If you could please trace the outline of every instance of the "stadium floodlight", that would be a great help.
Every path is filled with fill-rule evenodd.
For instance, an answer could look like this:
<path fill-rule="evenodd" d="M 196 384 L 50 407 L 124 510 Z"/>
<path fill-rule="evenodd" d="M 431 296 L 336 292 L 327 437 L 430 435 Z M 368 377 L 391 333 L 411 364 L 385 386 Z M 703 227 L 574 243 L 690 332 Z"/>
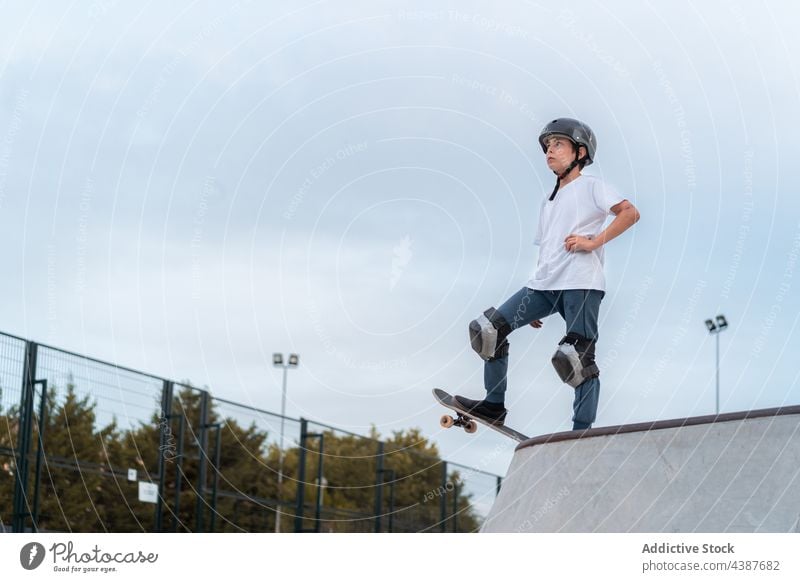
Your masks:
<path fill-rule="evenodd" d="M 724 315 L 720 314 L 715 317 L 716 323 L 711 319 L 704 320 L 709 333 L 716 336 L 716 414 L 719 415 L 719 404 L 720 382 L 719 345 L 719 334 L 723 331 L 728 328 L 728 323 Z"/>
<path fill-rule="evenodd" d="M 286 403 L 287 385 L 287 373 L 289 368 L 297 368 L 299 364 L 299 354 L 289 354 L 288 362 L 284 363 L 283 353 L 273 353 L 273 363 L 275 367 L 283 368 L 282 394 L 281 403 L 281 421 L 280 434 L 279 457 L 278 486 L 278 503 L 276 506 L 276 514 L 275 533 L 280 532 L 281 510 L 280 504 L 283 482 L 284 448 L 284 434 Z"/>

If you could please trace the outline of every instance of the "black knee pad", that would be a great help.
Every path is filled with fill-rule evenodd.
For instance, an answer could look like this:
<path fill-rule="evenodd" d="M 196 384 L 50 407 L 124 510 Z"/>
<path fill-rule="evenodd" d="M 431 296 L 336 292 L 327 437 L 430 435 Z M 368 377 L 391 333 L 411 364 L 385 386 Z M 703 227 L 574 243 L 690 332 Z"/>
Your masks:
<path fill-rule="evenodd" d="M 599 369 L 595 362 L 595 341 L 573 332 L 569 332 L 559 343 L 559 347 L 551 359 L 553 365 L 562 381 L 575 388 L 588 378 L 599 376 Z"/>
<path fill-rule="evenodd" d="M 470 342 L 473 349 L 486 361 L 491 361 L 508 355 L 509 344 L 506 338 L 512 331 L 511 327 L 504 317 L 494 308 L 489 308 L 478 318 L 469 323 Z"/>

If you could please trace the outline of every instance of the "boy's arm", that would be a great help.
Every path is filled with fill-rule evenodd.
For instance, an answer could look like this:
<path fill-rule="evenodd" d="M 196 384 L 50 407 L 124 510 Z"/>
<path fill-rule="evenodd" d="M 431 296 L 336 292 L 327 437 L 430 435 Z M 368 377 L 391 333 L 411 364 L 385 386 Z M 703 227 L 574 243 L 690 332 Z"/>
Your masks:
<path fill-rule="evenodd" d="M 613 206 L 610 210 L 615 215 L 614 219 L 605 230 L 592 239 L 572 234 L 565 239 L 565 246 L 568 251 L 593 251 L 622 234 L 640 219 L 640 214 L 633 204 L 626 200 L 623 201 Z"/>

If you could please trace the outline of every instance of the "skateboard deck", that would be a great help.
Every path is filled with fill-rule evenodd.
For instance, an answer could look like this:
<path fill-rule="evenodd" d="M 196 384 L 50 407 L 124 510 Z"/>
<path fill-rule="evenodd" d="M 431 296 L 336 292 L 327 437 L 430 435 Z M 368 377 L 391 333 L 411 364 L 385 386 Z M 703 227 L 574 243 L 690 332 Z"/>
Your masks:
<path fill-rule="evenodd" d="M 457 416 L 454 418 L 448 415 L 443 415 L 440 419 L 440 425 L 444 428 L 449 428 L 453 426 L 462 426 L 467 433 L 474 433 L 477 429 L 477 423 L 482 424 L 516 441 L 521 442 L 528 440 L 529 437 L 511 428 L 504 425 L 497 425 L 490 422 L 477 415 L 473 415 L 465 409 L 449 394 L 445 391 L 434 387 L 433 392 L 434 397 L 439 403 L 455 412 Z"/>

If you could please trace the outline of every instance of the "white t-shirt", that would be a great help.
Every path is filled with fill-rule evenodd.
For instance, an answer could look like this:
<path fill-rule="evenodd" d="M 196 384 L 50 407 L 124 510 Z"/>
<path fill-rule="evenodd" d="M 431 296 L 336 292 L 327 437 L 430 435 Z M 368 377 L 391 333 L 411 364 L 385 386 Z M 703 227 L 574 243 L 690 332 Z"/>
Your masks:
<path fill-rule="evenodd" d="M 601 232 L 613 206 L 625 200 L 614 189 L 595 176 L 581 175 L 576 179 L 559 189 L 553 201 L 549 201 L 550 193 L 546 193 L 542 201 L 535 243 L 540 247 L 536 271 L 528 283 L 529 288 L 541 290 L 594 289 L 605 291 L 604 262 L 604 247 L 591 252 L 568 252 L 565 247 L 565 239 L 571 234 L 589 237 L 595 237 Z"/>

